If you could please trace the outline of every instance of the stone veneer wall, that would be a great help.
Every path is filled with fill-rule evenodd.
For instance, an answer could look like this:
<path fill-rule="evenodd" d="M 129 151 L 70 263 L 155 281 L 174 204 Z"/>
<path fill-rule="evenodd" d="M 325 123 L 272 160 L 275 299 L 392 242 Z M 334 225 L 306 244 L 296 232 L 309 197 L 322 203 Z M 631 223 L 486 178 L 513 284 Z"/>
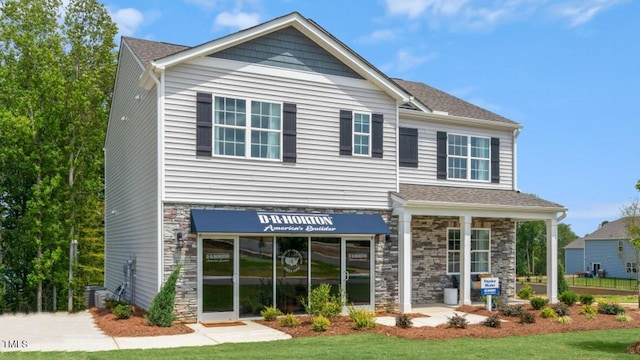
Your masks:
<path fill-rule="evenodd" d="M 175 306 L 174 312 L 178 321 L 187 322 L 197 322 L 197 235 L 190 233 L 190 209 L 198 209 L 254 210 L 261 211 L 290 212 L 307 212 L 367 214 L 380 214 L 386 222 L 390 217 L 390 211 L 372 210 L 359 210 L 277 207 L 252 207 L 221 205 L 206 206 L 191 204 L 164 204 L 163 217 L 164 281 L 180 262 L 183 266 L 177 284 Z M 375 293 L 376 309 L 382 309 L 386 310 L 388 305 L 397 309 L 397 235 L 392 235 L 388 242 L 384 235 L 376 237 L 374 246 L 375 250 Z M 177 249 L 175 238 L 178 228 L 182 231 L 185 240 L 182 248 Z"/>
<path fill-rule="evenodd" d="M 447 228 L 460 228 L 459 217 L 454 217 L 413 216 L 411 224 L 412 228 L 412 300 L 413 304 L 436 303 L 444 302 L 444 288 L 452 286 L 451 275 L 446 275 Z M 472 218 L 472 228 L 489 228 L 491 233 L 491 273 L 500 279 L 501 294 L 511 297 L 515 295 L 516 282 L 515 277 L 515 254 L 516 250 L 515 239 L 515 223 L 509 219 L 481 218 Z"/>

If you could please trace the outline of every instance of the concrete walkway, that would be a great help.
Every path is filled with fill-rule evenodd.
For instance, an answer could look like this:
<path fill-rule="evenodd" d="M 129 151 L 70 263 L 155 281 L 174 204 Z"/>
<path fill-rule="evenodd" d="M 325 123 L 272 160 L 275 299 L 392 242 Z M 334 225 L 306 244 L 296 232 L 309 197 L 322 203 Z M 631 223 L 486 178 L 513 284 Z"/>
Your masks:
<path fill-rule="evenodd" d="M 113 337 L 105 335 L 96 326 L 90 313 L 86 311 L 81 313 L 70 314 L 62 312 L 54 313 L 4 315 L 0 316 L 0 353 L 11 351 L 102 351 L 122 349 L 143 349 L 211 345 L 226 343 L 266 341 L 289 339 L 289 335 L 265 326 L 249 321 L 243 321 L 246 325 L 222 327 L 205 327 L 199 324 L 188 325 L 196 331 L 189 334 L 146 337 Z"/>

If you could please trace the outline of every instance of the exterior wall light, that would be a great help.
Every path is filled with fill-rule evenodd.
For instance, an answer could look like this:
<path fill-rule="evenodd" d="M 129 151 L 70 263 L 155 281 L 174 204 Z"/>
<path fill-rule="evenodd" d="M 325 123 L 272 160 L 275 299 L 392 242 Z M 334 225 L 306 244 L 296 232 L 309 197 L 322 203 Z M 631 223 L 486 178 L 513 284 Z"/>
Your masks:
<path fill-rule="evenodd" d="M 181 248 L 184 244 L 184 236 L 182 232 L 183 231 L 177 230 L 176 235 L 176 241 L 177 247 Z"/>

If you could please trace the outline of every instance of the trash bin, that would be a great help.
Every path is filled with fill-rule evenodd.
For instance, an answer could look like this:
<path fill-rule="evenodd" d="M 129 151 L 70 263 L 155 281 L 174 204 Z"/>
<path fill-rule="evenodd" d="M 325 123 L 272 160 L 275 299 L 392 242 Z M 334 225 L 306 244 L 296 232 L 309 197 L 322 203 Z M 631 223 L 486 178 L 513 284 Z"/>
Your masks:
<path fill-rule="evenodd" d="M 444 302 L 445 304 L 454 305 L 458 303 L 458 289 L 454 288 L 445 288 L 444 291 Z"/>
<path fill-rule="evenodd" d="M 606 276 L 606 271 L 601 269 L 602 270 L 598 270 L 598 277 L 603 278 L 607 277 Z"/>

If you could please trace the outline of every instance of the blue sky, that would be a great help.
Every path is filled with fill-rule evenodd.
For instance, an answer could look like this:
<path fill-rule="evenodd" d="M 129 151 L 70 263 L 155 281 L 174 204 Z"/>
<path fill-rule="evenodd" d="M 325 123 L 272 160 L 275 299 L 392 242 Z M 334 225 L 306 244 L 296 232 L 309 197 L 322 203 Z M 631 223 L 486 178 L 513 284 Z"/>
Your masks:
<path fill-rule="evenodd" d="M 628 0 L 512 0 L 496 1 L 474 0 L 259 0 L 103 0 L 123 35 L 185 45 L 197 45 L 294 11 L 312 19 L 389 76 L 423 82 L 521 123 L 525 127 L 518 140 L 518 189 L 558 203 L 570 208 L 565 221 L 579 237 L 595 231 L 601 222 L 620 218 L 623 207 L 640 196 L 634 187 L 640 176 L 640 128 L 637 108 L 640 104 L 640 2 Z"/>

